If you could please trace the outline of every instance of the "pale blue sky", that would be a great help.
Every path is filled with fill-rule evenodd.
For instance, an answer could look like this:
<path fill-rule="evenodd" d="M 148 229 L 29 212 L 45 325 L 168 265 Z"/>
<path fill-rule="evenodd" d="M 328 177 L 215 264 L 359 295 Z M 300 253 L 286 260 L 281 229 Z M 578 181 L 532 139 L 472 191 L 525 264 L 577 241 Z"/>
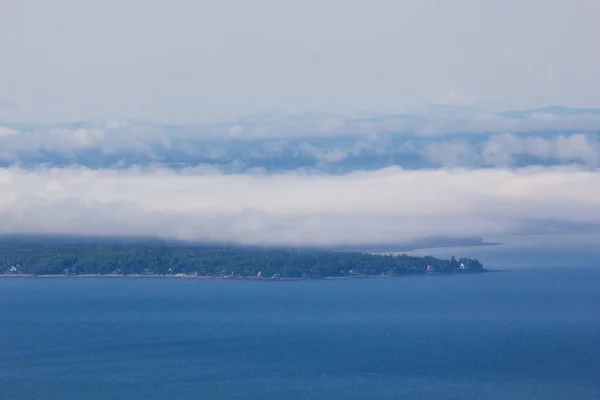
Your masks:
<path fill-rule="evenodd" d="M 268 109 L 281 109 L 287 112 L 403 112 L 435 103 L 473 105 L 495 110 L 559 104 L 574 106 L 600 106 L 600 52 L 596 51 L 600 37 L 600 3 L 596 0 L 531 0 L 527 1 L 443 0 L 288 0 L 229 0 L 213 1 L 189 0 L 4 0 L 0 2 L 0 121 L 27 122 L 52 122 L 99 118 L 141 119 L 166 122 L 194 122 L 223 120 Z"/>

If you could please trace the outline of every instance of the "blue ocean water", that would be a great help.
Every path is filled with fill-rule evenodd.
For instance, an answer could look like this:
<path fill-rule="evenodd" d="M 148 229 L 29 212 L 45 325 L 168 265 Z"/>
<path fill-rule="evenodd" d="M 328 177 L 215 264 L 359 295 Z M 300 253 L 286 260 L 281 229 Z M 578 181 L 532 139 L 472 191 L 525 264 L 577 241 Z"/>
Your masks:
<path fill-rule="evenodd" d="M 278 282 L 143 278 L 0 278 L 0 398 L 10 400 L 49 399 L 410 399 L 600 399 L 600 269 L 532 268 L 478 275 Z"/>

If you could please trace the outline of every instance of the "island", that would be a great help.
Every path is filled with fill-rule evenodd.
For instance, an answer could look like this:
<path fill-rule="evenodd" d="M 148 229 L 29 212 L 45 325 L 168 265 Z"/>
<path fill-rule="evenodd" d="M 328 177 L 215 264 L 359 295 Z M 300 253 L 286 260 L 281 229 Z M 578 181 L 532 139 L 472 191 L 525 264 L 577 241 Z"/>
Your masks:
<path fill-rule="evenodd" d="M 122 240 L 102 238 L 91 238 L 74 240 L 50 238 L 0 238 L 0 276 L 157 276 L 254 279 L 269 280 L 367 277 L 431 274 L 486 273 L 480 260 L 467 258 L 438 259 L 432 256 L 417 257 L 404 254 L 398 255 L 375 254 L 351 251 L 339 251 L 316 248 L 295 248 L 205 244 L 155 240 Z"/>

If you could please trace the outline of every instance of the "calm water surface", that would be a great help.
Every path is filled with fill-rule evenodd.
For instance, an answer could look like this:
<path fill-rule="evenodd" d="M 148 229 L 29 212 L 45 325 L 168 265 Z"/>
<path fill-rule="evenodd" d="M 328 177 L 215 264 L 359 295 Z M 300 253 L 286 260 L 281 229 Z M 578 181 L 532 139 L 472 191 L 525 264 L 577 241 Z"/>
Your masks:
<path fill-rule="evenodd" d="M 600 399 L 600 269 L 538 268 L 483 275 L 286 282 L 215 281 L 183 279 L 81 278 L 0 278 L 0 399 L 325 399 Z"/>

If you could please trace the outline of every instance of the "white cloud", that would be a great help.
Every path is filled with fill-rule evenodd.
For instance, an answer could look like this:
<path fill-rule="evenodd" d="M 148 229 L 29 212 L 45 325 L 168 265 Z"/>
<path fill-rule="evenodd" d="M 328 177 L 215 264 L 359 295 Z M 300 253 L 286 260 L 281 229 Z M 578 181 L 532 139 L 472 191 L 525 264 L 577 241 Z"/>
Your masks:
<path fill-rule="evenodd" d="M 47 130 L 25 131 L 18 131 L 0 127 L 0 158 L 9 159 L 18 159 L 20 154 L 28 154 L 37 153 L 41 151 L 51 151 L 65 153 L 97 147 L 101 146 L 105 144 L 105 133 L 99 129 L 89 129 L 77 128 L 73 129 L 57 128 L 52 128 Z"/>
<path fill-rule="evenodd" d="M 372 163 L 370 168 L 394 164 L 410 167 L 437 166 L 512 166 L 519 157 L 562 163 L 578 163 L 590 168 L 600 165 L 599 129 L 586 133 L 564 133 L 559 130 L 540 133 L 536 129 L 543 127 L 572 126 L 566 131 L 573 132 L 580 117 L 584 122 L 595 118 L 600 129 L 600 116 L 559 116 L 548 125 L 530 125 L 532 131 L 516 134 L 504 132 L 519 131 L 536 117 L 505 118 L 495 114 L 478 113 L 454 118 L 444 117 L 389 116 L 362 120 L 342 120 L 318 114 L 292 115 L 278 114 L 244 118 L 234 124 L 175 126 L 158 126 L 126 123 L 121 121 L 96 122 L 55 127 L 0 128 L 0 161 L 12 163 L 23 162 L 53 162 L 55 156 L 85 165 L 115 163 L 122 159 L 125 164 L 158 162 L 192 164 L 210 163 L 223 166 L 236 162 L 242 166 L 292 169 L 297 167 L 325 169 L 349 160 L 348 165 L 360 157 Z M 572 121 L 573 125 L 563 124 L 563 118 Z M 89 156 L 92 152 L 96 156 L 93 161 Z"/>
<path fill-rule="evenodd" d="M 561 163 L 578 163 L 591 168 L 598 166 L 600 162 L 600 144 L 594 136 L 580 133 L 567 135 L 550 136 L 546 137 L 535 135 L 518 135 L 505 133 L 491 136 L 480 144 L 462 140 L 442 140 L 429 143 L 424 147 L 422 153 L 430 162 L 448 167 L 459 166 L 496 166 L 507 167 L 515 164 L 515 157 L 524 156 L 533 157 L 540 160 L 553 161 Z"/>
<path fill-rule="evenodd" d="M 447 167 L 453 167 L 463 165 L 472 165 L 477 163 L 479 156 L 476 147 L 472 144 L 464 140 L 456 141 L 445 141 L 428 143 L 423 150 L 423 155 L 430 161 L 436 164 L 440 164 Z"/>
<path fill-rule="evenodd" d="M 9 128 L 7 127 L 0 126 L 0 139 L 11 136 L 17 134 L 17 131 Z"/>
<path fill-rule="evenodd" d="M 566 161 L 580 161 L 592 165 L 598 165 L 600 162 L 600 144 L 596 141 L 590 139 L 589 136 L 582 134 L 575 134 L 570 136 L 566 136 L 562 135 L 557 138 L 555 146 L 556 155 L 558 159 Z"/>
<path fill-rule="evenodd" d="M 297 150 L 298 154 L 316 159 L 319 165 L 324 165 L 341 162 L 352 156 L 359 156 L 367 152 L 371 152 L 378 155 L 384 155 L 390 150 L 387 145 L 386 141 L 377 137 L 367 137 L 365 138 L 358 138 L 348 145 L 340 144 L 336 146 L 317 146 L 307 142 L 303 142 L 298 145 Z"/>
<path fill-rule="evenodd" d="M 495 236 L 510 233 L 527 221 L 557 220 L 572 223 L 600 224 L 600 172 L 558 168 L 548 168 L 467 170 L 463 169 L 408 171 L 397 168 L 388 168 L 370 172 L 358 171 L 343 175 L 333 175 L 302 173 L 226 175 L 207 170 L 185 170 L 179 173 L 166 169 L 93 170 L 80 168 L 26 170 L 14 167 L 0 170 L 0 232 L 47 232 L 157 235 L 190 239 L 230 240 L 248 243 L 323 244 L 357 242 L 396 242 L 427 236 L 448 235 L 452 236 L 471 235 Z"/>
<path fill-rule="evenodd" d="M 338 148 L 328 149 L 324 149 L 311 144 L 306 142 L 303 142 L 298 147 L 298 151 L 300 154 L 314 158 L 320 163 L 326 164 L 340 162 L 346 159 L 350 155 L 351 151 L 347 149 Z"/>
<path fill-rule="evenodd" d="M 473 102 L 471 98 L 468 93 L 463 90 L 455 89 L 446 92 L 441 95 L 437 100 L 437 104 L 443 105 L 460 106 L 466 106 L 472 104 Z"/>
<path fill-rule="evenodd" d="M 600 147 L 597 141 L 593 139 L 588 135 L 582 134 L 560 135 L 555 138 L 545 138 L 538 136 L 530 137 L 526 137 L 509 134 L 495 135 L 485 143 L 481 151 L 483 161 L 489 165 L 511 165 L 514 161 L 514 157 L 523 155 L 536 157 L 541 159 L 562 161 L 565 162 L 577 162 L 593 166 L 599 165 L 600 157 Z"/>

